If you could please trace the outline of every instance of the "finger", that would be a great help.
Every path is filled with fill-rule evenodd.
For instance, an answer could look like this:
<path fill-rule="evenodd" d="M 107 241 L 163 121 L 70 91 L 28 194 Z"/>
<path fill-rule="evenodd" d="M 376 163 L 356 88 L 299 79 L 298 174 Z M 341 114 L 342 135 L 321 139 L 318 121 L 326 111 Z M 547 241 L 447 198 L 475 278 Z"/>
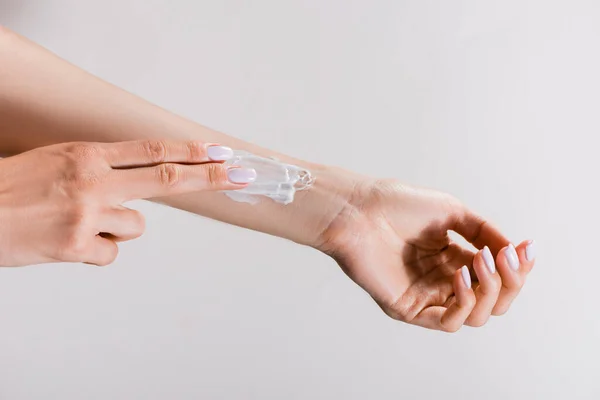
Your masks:
<path fill-rule="evenodd" d="M 473 261 L 476 254 L 470 249 L 466 248 L 461 245 L 457 243 L 452 242 L 448 247 L 448 251 L 450 254 L 450 260 L 443 265 L 440 265 L 436 268 L 441 268 L 445 270 L 445 273 L 450 274 L 454 274 L 457 270 L 466 265 L 470 272 L 474 275 L 474 270 L 468 266 L 473 266 Z"/>
<path fill-rule="evenodd" d="M 511 244 L 500 251 L 496 259 L 497 270 L 502 280 L 502 287 L 496 304 L 492 312 L 493 315 L 501 315 L 505 313 L 514 299 L 518 294 L 523 284 L 524 278 L 519 274 L 520 262 L 517 253 L 513 245 Z"/>
<path fill-rule="evenodd" d="M 455 293 L 455 300 L 449 307 L 437 306 L 431 306 L 424 309 L 410 322 L 412 323 L 427 328 L 451 332 L 455 332 L 460 329 L 472 311 L 476 301 L 475 295 L 471 287 L 471 280 L 468 268 L 464 266 L 454 273 L 453 280 L 453 285 Z"/>
<path fill-rule="evenodd" d="M 88 264 L 100 266 L 105 266 L 114 262 L 118 255 L 118 246 L 114 241 L 103 237 L 99 235 L 97 235 L 90 244 L 90 248 L 87 254 L 87 259 L 83 261 Z"/>
<path fill-rule="evenodd" d="M 516 250 L 519 257 L 520 263 L 520 273 L 523 278 L 531 271 L 535 263 L 536 251 L 536 246 L 535 241 L 531 240 L 523 242 L 517 246 Z"/>
<path fill-rule="evenodd" d="M 168 163 L 150 167 L 113 171 L 111 182 L 115 187 L 113 193 L 118 193 L 121 201 L 159 197 L 185 193 L 210 190 L 210 191 L 231 190 L 241 189 L 256 179 L 256 173 L 254 169 L 226 166 L 222 164 L 212 163 L 193 165 L 184 165 Z"/>
<path fill-rule="evenodd" d="M 494 259 L 487 245 L 483 250 L 477 253 L 474 259 L 473 268 L 477 277 L 479 284 L 475 290 L 476 303 L 465 324 L 471 326 L 478 327 L 482 326 L 487 322 L 498 299 L 502 283 L 500 276 L 496 271 Z"/>
<path fill-rule="evenodd" d="M 139 212 L 121 206 L 110 210 L 103 213 L 98 223 L 97 230 L 105 235 L 109 234 L 111 239 L 117 242 L 128 241 L 141 237 L 145 230 L 145 217 Z"/>
<path fill-rule="evenodd" d="M 221 162 L 233 157 L 233 152 L 231 148 L 211 143 L 206 143 L 195 141 L 153 140 L 141 140 L 139 141 L 132 141 L 102 144 L 105 149 L 106 159 L 113 168 L 133 168 L 143 166 L 148 166 L 166 163 L 173 163 L 194 164 L 214 161 Z"/>
<path fill-rule="evenodd" d="M 470 210 L 465 208 L 457 216 L 453 230 L 459 234 L 478 249 L 482 249 L 487 245 L 495 256 L 501 249 L 511 243 L 493 224 Z"/>
<path fill-rule="evenodd" d="M 456 302 L 449 307 L 441 317 L 440 324 L 443 330 L 449 332 L 455 332 L 459 330 L 471 313 L 476 303 L 476 298 L 471 286 L 471 279 L 469 270 L 465 265 L 459 270 L 455 272 L 453 284 L 455 291 Z"/>

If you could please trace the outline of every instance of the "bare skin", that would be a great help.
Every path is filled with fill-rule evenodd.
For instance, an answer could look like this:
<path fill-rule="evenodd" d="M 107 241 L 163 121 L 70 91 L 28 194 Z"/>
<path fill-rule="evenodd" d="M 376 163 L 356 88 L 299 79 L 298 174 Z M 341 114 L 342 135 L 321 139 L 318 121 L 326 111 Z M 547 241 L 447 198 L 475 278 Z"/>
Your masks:
<path fill-rule="evenodd" d="M 247 185 L 229 182 L 228 173 L 235 170 L 209 158 L 207 149 L 217 147 L 198 142 L 175 141 L 171 142 L 135 141 L 111 143 L 68 143 L 42 147 L 0 160 L 0 240 L 3 250 L 0 256 L 0 266 L 19 266 L 52 262 L 82 262 L 98 265 L 109 265 L 118 255 L 117 243 L 138 238 L 144 231 L 144 218 L 139 212 L 124 207 L 123 203 L 130 200 L 210 190 L 227 190 L 243 188 Z"/>
<path fill-rule="evenodd" d="M 316 177 L 315 185 L 310 190 L 298 193 L 296 200 L 287 207 L 267 200 L 255 205 L 233 202 L 221 193 L 205 192 L 159 197 L 156 201 L 218 220 L 285 238 L 317 249 L 331 256 L 356 283 L 366 290 L 388 315 L 399 320 L 428 328 L 454 332 L 464 325 L 481 326 L 492 316 L 505 313 L 521 289 L 534 263 L 534 244 L 527 240 L 516 247 L 493 225 L 448 194 L 406 186 L 397 182 L 371 178 L 334 167 L 307 162 L 276 153 L 199 125 L 158 107 L 92 76 L 14 33 L 4 30 L 0 35 L 0 149 L 7 154 L 15 154 L 38 147 L 63 142 L 113 142 L 127 140 L 191 140 L 220 144 L 266 156 L 274 156 L 284 161 L 309 169 Z M 448 236 L 449 229 L 458 232 L 477 248 L 476 252 L 452 242 Z M 465 264 L 468 274 L 460 270 Z"/>

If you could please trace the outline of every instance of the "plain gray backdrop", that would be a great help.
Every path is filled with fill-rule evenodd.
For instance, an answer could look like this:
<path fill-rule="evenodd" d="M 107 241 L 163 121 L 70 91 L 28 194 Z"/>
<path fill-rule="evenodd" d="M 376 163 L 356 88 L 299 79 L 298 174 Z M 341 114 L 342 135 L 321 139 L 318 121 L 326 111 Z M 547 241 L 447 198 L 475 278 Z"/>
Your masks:
<path fill-rule="evenodd" d="M 205 125 L 294 156 L 451 192 L 502 227 L 515 242 L 530 238 L 538 241 L 538 262 L 522 293 L 506 316 L 493 319 L 481 329 L 464 328 L 454 336 L 413 327 L 386 318 L 370 298 L 344 275 L 332 260 L 310 248 L 145 202 L 133 204 L 147 215 L 148 231 L 141 239 L 123 245 L 118 262 L 104 269 L 78 265 L 57 265 L 0 270 L 0 400 L 74 399 L 599 399 L 599 343 L 598 186 L 600 114 L 600 1 L 400 1 L 308 0 L 296 1 L 0 0 L 0 22 L 104 79 Z"/>

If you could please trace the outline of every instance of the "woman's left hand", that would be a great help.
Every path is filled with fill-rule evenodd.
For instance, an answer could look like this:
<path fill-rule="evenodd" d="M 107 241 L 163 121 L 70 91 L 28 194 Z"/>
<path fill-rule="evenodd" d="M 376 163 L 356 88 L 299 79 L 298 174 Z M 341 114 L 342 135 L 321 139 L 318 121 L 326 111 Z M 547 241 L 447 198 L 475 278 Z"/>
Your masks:
<path fill-rule="evenodd" d="M 366 290 L 389 316 L 398 320 L 428 328 L 451 332 L 456 332 L 462 325 L 483 326 L 491 315 L 500 315 L 506 312 L 521 289 L 534 264 L 534 242 L 525 240 L 515 248 L 499 230 L 451 196 L 443 193 L 405 186 L 393 181 L 364 181 L 357 185 L 346 206 L 322 235 L 319 249 L 333 257 L 349 277 Z M 455 231 L 480 250 L 475 252 L 449 239 L 448 231 Z"/>

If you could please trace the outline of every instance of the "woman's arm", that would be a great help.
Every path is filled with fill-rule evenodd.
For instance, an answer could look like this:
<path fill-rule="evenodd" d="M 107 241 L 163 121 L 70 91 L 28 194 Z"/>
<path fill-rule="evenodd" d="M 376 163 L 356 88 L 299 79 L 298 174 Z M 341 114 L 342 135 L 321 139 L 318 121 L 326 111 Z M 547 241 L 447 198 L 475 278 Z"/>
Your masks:
<path fill-rule="evenodd" d="M 204 127 L 160 108 L 101 80 L 64 61 L 42 48 L 15 34 L 0 30 L 0 150 L 12 154 L 52 143 L 72 141 L 108 142 L 147 139 L 156 141 L 149 148 L 160 147 L 160 139 L 184 139 L 215 142 L 263 156 L 273 156 L 311 171 L 316 180 L 311 189 L 299 192 L 293 204 L 285 205 L 266 200 L 256 205 L 235 202 L 221 193 L 199 193 L 161 198 L 166 204 L 236 225 L 282 237 L 317 248 L 334 258 L 346 273 L 359 285 L 366 290 L 388 315 L 402 321 L 433 329 L 456 331 L 464 324 L 475 326 L 483 325 L 491 315 L 504 314 L 518 294 L 534 262 L 534 243 L 526 240 L 515 248 L 499 230 L 447 194 L 405 186 L 395 181 L 373 179 L 332 167 L 314 164 L 270 151 Z M 448 230 L 456 231 L 480 250 L 474 252 L 450 240 Z"/>
<path fill-rule="evenodd" d="M 252 206 L 231 201 L 220 193 L 198 194 L 160 199 L 164 203 L 215 219 L 290 239 L 303 244 L 316 245 L 321 234 L 345 205 L 353 185 L 353 178 L 338 171 L 333 172 L 330 168 L 305 162 L 259 147 L 205 127 L 167 111 L 91 75 L 56 56 L 45 49 L 10 31 L 0 29 L 0 153 L 13 154 L 53 143 L 80 141 L 108 142 L 143 139 L 187 139 L 218 143 L 264 156 L 275 156 L 283 161 L 307 168 L 318 178 L 310 191 L 299 192 L 294 203 L 284 206 L 266 200 Z"/>

